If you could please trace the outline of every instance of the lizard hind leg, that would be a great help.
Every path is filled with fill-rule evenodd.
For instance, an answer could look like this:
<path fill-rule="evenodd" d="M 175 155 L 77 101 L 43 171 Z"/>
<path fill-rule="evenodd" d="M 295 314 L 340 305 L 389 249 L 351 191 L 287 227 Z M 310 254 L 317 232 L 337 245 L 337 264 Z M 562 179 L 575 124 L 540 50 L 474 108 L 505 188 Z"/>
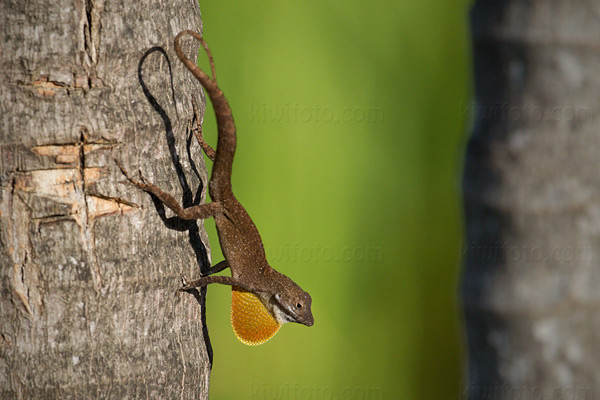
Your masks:
<path fill-rule="evenodd" d="M 148 182 L 140 175 L 142 180 L 139 181 L 132 177 L 122 166 L 116 159 L 115 161 L 122 172 L 129 181 L 140 189 L 145 191 L 153 195 L 161 201 L 166 206 L 172 210 L 179 218 L 186 220 L 204 219 L 212 217 L 222 212 L 222 206 L 220 202 L 215 202 L 184 208 L 180 205 L 174 197 L 163 191 L 157 186 Z"/>
<path fill-rule="evenodd" d="M 206 142 L 203 136 L 202 127 L 201 121 L 199 115 L 196 102 L 194 98 L 192 98 L 192 103 L 195 117 L 194 118 L 195 122 L 195 126 L 192 127 L 192 131 L 202 149 L 206 155 L 210 160 L 214 162 L 216 154 L 215 150 Z"/>

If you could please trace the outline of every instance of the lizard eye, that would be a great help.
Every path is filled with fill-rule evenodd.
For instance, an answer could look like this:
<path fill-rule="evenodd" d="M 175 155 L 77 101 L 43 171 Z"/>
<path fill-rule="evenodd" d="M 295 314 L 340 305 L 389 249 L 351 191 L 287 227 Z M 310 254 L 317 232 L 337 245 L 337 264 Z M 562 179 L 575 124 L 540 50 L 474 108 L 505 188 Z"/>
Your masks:
<path fill-rule="evenodd" d="M 302 309 L 302 304 L 301 303 L 297 303 L 296 306 L 296 308 L 300 309 L 301 307 Z"/>

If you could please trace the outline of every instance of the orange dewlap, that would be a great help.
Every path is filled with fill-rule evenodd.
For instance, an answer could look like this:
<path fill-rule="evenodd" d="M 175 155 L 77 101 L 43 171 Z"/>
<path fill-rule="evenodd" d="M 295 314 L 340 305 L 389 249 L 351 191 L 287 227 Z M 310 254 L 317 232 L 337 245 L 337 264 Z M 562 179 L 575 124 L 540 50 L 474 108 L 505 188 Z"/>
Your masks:
<path fill-rule="evenodd" d="M 281 325 L 269 312 L 257 296 L 238 287 L 232 287 L 231 320 L 233 330 L 237 338 L 243 343 L 247 345 L 253 346 L 262 344 L 272 338 L 278 331 Z"/>

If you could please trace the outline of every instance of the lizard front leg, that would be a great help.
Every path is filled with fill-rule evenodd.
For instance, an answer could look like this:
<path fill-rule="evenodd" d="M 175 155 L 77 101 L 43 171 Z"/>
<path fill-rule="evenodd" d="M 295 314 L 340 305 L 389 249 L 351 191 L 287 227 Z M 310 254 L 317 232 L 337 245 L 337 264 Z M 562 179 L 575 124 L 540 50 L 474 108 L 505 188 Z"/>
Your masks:
<path fill-rule="evenodd" d="M 207 276 L 191 282 L 186 279 L 185 276 L 181 276 L 182 285 L 178 291 L 185 291 L 193 289 L 199 287 L 203 287 L 213 283 L 238 287 L 241 287 L 242 289 L 249 290 L 245 285 L 243 285 L 232 277 L 228 276 Z"/>
<path fill-rule="evenodd" d="M 204 219 L 212 217 L 224 211 L 220 202 L 213 202 L 185 208 L 181 207 L 175 198 L 163 191 L 155 185 L 151 183 L 147 183 L 141 175 L 142 182 L 135 179 L 123 168 L 119 162 L 115 160 L 122 172 L 130 182 L 142 190 L 152 194 L 157 197 L 160 201 L 174 212 L 175 212 L 177 216 L 185 220 L 189 220 Z"/>

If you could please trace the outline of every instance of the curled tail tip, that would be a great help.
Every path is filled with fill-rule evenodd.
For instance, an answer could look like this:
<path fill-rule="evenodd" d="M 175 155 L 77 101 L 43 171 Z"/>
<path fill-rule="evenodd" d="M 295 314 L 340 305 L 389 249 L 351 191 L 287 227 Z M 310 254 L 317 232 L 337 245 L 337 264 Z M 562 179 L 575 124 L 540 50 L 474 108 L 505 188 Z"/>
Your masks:
<path fill-rule="evenodd" d="M 202 35 L 202 34 L 190 29 L 184 29 L 177 34 L 175 38 L 175 42 L 177 47 L 182 36 L 189 35 L 193 37 L 202 43 L 206 43 Z"/>
<path fill-rule="evenodd" d="M 216 71 L 212 54 L 208 45 L 201 34 L 195 31 L 189 29 L 185 29 L 177 34 L 174 41 L 177 55 L 190 71 L 200 80 L 204 87 L 208 89 L 207 84 L 211 83 L 217 85 Z M 194 63 L 186 57 L 181 48 L 180 43 L 180 38 L 186 34 L 190 35 L 201 43 L 209 59 L 211 69 L 212 77 L 211 77 L 206 74 Z"/>

